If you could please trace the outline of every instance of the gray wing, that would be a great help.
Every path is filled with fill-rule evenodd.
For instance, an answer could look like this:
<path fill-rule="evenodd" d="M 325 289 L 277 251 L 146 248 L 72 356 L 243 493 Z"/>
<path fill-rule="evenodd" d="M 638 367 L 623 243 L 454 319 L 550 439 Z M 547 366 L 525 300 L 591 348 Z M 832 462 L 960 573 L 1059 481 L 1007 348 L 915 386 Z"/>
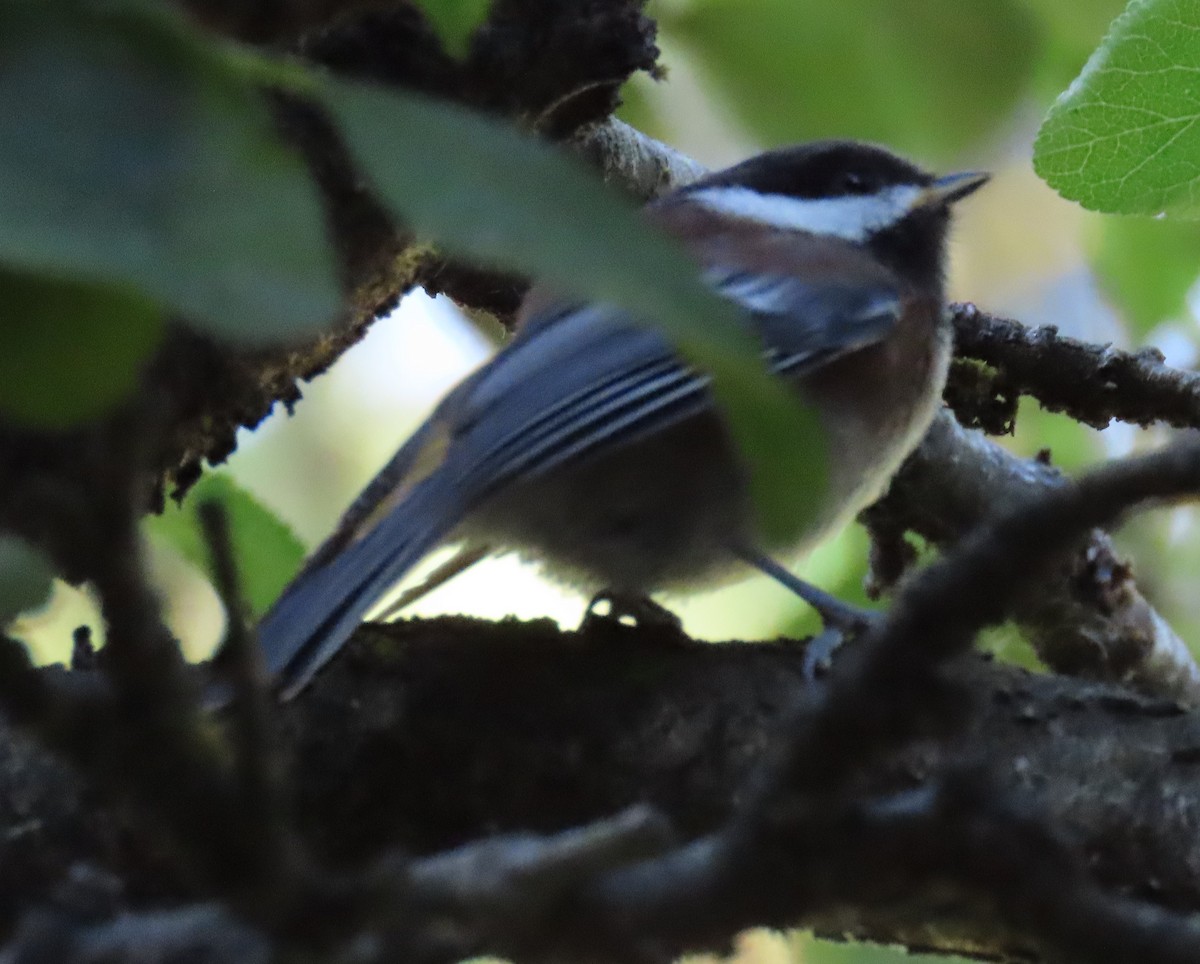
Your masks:
<path fill-rule="evenodd" d="M 602 450 L 607 445 L 659 430 L 711 406 L 707 377 L 684 364 L 663 336 L 635 322 L 628 314 L 609 305 L 557 306 L 528 320 L 511 346 L 446 402 L 444 414 L 472 455 L 466 466 L 468 489 L 483 496 L 516 476 L 538 474 L 570 460 Z M 894 326 L 901 307 L 900 295 L 891 285 L 856 286 L 712 267 L 704 276 L 717 292 L 744 308 L 746 322 L 763 342 L 764 360 L 776 374 L 795 378 L 843 355 L 881 340 Z"/>
<path fill-rule="evenodd" d="M 810 280 L 717 267 L 706 270 L 704 277 L 716 290 L 745 309 L 763 341 L 766 359 L 776 374 L 799 376 L 841 356 L 882 340 L 894 327 L 902 307 L 900 292 L 893 286 L 886 284 L 863 286 L 844 283 L 815 283 Z"/>

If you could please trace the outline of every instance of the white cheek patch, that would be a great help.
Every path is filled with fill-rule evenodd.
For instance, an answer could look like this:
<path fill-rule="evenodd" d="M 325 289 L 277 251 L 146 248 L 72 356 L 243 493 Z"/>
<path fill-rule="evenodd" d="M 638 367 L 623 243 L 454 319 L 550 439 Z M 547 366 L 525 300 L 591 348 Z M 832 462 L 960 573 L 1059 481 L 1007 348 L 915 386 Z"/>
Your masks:
<path fill-rule="evenodd" d="M 829 198 L 807 199 L 775 194 L 764 194 L 745 187 L 711 187 L 692 192 L 692 198 L 712 210 L 773 227 L 839 237 L 854 242 L 862 242 L 872 233 L 897 222 L 910 212 L 918 201 L 922 189 L 913 185 L 896 185 L 871 195 L 851 195 Z"/>

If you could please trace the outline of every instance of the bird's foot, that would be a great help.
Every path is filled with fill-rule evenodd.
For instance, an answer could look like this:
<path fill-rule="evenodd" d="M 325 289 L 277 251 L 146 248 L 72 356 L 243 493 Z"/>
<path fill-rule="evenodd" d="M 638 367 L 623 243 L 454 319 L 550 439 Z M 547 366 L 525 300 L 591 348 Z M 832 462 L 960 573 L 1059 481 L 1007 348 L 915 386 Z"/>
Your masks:
<path fill-rule="evenodd" d="M 802 669 L 805 680 L 812 681 L 827 674 L 831 667 L 834 654 L 847 640 L 860 636 L 883 618 L 880 613 L 854 606 L 805 582 L 806 592 L 803 598 L 816 610 L 822 621 L 823 627 L 822 632 L 810 639 L 805 649 Z"/>
<path fill-rule="evenodd" d="M 634 626 L 682 635 L 682 622 L 677 615 L 645 595 L 613 590 L 604 590 L 594 596 L 590 602 L 579 628 L 579 632 L 586 632 L 600 625 Z"/>
<path fill-rule="evenodd" d="M 742 559 L 793 592 L 816 610 L 823 623 L 823 632 L 810 640 L 805 651 L 803 670 L 805 678 L 810 681 L 828 672 L 834 652 L 848 639 L 860 635 L 882 618 L 881 614 L 854 606 L 801 579 L 765 554 L 749 547 L 739 546 L 734 549 Z"/>

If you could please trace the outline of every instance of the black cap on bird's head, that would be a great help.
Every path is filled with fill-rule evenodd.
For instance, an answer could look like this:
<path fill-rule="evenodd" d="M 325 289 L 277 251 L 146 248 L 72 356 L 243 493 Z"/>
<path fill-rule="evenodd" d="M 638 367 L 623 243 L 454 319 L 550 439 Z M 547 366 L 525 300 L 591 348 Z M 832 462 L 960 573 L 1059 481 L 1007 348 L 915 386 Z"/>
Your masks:
<path fill-rule="evenodd" d="M 984 172 L 963 172 L 937 178 L 881 147 L 852 141 L 822 141 L 765 152 L 705 178 L 684 189 L 687 196 L 713 210 L 780 230 L 794 230 L 833 236 L 868 247 L 880 260 L 914 283 L 939 287 L 950 204 L 972 193 L 989 178 Z"/>

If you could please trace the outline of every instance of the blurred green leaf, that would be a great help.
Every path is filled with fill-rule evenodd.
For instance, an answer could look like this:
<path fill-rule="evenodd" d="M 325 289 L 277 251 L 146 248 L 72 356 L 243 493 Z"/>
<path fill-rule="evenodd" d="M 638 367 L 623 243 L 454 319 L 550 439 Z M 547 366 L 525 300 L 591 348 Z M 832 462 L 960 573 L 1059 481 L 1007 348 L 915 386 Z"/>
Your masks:
<path fill-rule="evenodd" d="M 991 654 L 1004 663 L 1019 666 L 1034 672 L 1043 672 L 1047 669 L 1031 645 L 1014 623 L 1006 622 L 1001 624 L 987 627 L 980 632 L 975 643 L 975 648 L 983 652 Z"/>
<path fill-rule="evenodd" d="M 0 262 L 33 271 L 132 286 L 211 331 L 238 339 L 261 340 L 295 336 L 330 322 L 339 305 L 339 293 L 315 188 L 301 159 L 282 145 L 249 69 L 249 54 L 230 55 L 192 29 L 171 5 L 117 0 L 106 4 L 0 2 L 0 231 Z"/>
<path fill-rule="evenodd" d="M 162 330 L 161 311 L 144 297 L 92 284 L 57 281 L 0 270 L 0 415 L 43 427 L 60 428 L 101 413 L 131 391 L 141 366 L 158 341 Z"/>
<path fill-rule="evenodd" d="M 1047 411 L 1033 398 L 1024 396 L 1019 399 L 1014 435 L 1005 446 L 1022 457 L 1032 458 L 1045 451 L 1053 465 L 1069 473 L 1081 470 L 1092 465 L 1103 456 L 1103 441 L 1096 431 L 1064 414 Z"/>
<path fill-rule="evenodd" d="M 932 159 L 948 159 L 995 127 L 1017 102 L 1032 73 L 1037 40 L 1033 18 L 1017 0 L 965 4 L 955 0 L 920 0 L 899 4 L 891 0 L 845 0 L 839 3 L 802 3 L 795 0 L 697 0 L 689 5 L 663 6 L 660 12 L 667 35 L 680 38 L 695 55 L 697 64 L 751 132 L 770 146 L 817 137 L 848 137 L 873 140 Z"/>
<path fill-rule="evenodd" d="M 1110 23 L 1124 8 L 1126 0 L 1022 0 L 1038 23 L 1038 32 L 1041 37 L 1040 54 L 1035 65 L 1034 85 L 1040 98 L 1050 99 L 1060 93 L 1079 72 L 1105 34 Z"/>
<path fill-rule="evenodd" d="M 1195 655 L 1200 656 L 1200 607 L 1196 606 L 1195 573 L 1200 570 L 1200 517 L 1195 506 L 1175 505 L 1166 511 L 1138 513 L 1113 534 L 1119 553 L 1135 562 L 1138 588 Z"/>
<path fill-rule="evenodd" d="M 1076 43 L 1089 45 L 1089 51 L 1098 44 L 1112 20 L 1123 10 L 1127 0 L 1022 0 L 1023 5 L 1053 34 Z"/>
<path fill-rule="evenodd" d="M 1150 330 L 1162 321 L 1180 317 L 1185 313 L 1187 293 L 1200 275 L 1200 223 L 1129 216 L 1098 219 L 1091 245 L 1091 261 L 1100 286 L 1118 307 L 1139 343 Z"/>
<path fill-rule="evenodd" d="M 448 104 L 330 79 L 324 99 L 354 155 L 382 195 L 416 230 L 452 250 L 537 277 L 572 295 L 617 304 L 660 327 L 689 359 L 713 375 L 715 393 L 750 464 L 760 523 L 768 538 L 782 538 L 801 530 L 818 508 L 826 480 L 825 437 L 815 415 L 765 372 L 756 341 L 740 322 L 734 308 L 711 293 L 698 279 L 695 265 L 677 245 L 652 228 L 629 204 L 607 192 L 579 163 L 503 125 Z M 795 498 L 797 490 L 809 495 L 803 501 Z"/>
<path fill-rule="evenodd" d="M 40 607 L 48 600 L 52 587 L 53 570 L 46 556 L 23 540 L 12 536 L 0 535 L 0 631 L 7 626 L 22 613 Z"/>
<path fill-rule="evenodd" d="M 1113 213 L 1154 215 L 1163 212 L 1189 218 L 1200 217 L 1200 91 L 1195 79 L 1200 72 L 1200 0 L 1134 0 L 1112 27 L 1077 79 L 1050 110 L 1038 134 L 1034 152 L 1034 170 L 1058 192 L 1088 208 Z"/>
<path fill-rule="evenodd" d="M 447 51 L 454 56 L 461 56 L 466 53 L 471 34 L 487 19 L 491 0 L 418 0 L 418 4 L 440 37 Z"/>
<path fill-rule="evenodd" d="M 805 964 L 969 964 L 968 960 L 955 956 L 912 953 L 902 947 L 890 947 L 846 941 L 832 941 L 819 939 L 809 934 L 805 934 L 795 940 L 796 960 Z"/>
<path fill-rule="evenodd" d="M 847 603 L 867 609 L 886 607 L 886 601 L 872 601 L 867 597 L 865 586 L 871 540 L 862 525 L 849 525 L 835 536 L 822 542 L 803 562 L 802 577 Z M 790 638 L 803 638 L 820 633 L 823 628 L 821 619 L 815 610 L 797 597 L 795 613 L 780 629 L 780 635 Z"/>
<path fill-rule="evenodd" d="M 183 506 L 170 506 L 159 516 L 147 519 L 144 525 L 149 536 L 165 543 L 202 570 L 208 571 L 209 557 L 197 516 L 197 508 L 203 501 L 218 501 L 227 511 L 234 552 L 246 598 L 255 617 L 266 611 L 298 569 L 305 555 L 304 547 L 289 527 L 227 474 L 210 472 L 194 486 Z"/>
<path fill-rule="evenodd" d="M 651 137 L 663 139 L 668 133 L 663 126 L 660 114 L 651 97 L 652 86 L 659 82 L 643 73 L 638 73 L 629 78 L 620 89 L 621 103 L 614 114 L 618 119 Z"/>

